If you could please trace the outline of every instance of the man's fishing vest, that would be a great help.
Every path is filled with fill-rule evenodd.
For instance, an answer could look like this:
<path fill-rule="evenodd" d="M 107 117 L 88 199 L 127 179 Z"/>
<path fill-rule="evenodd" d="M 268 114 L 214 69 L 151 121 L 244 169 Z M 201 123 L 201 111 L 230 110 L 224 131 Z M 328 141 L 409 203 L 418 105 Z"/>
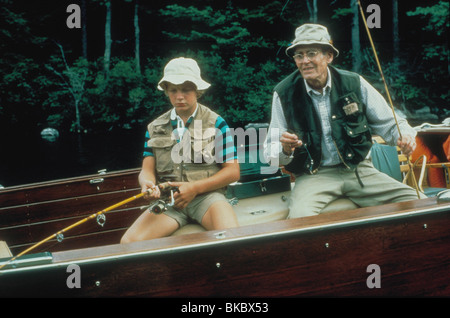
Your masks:
<path fill-rule="evenodd" d="M 362 103 L 359 75 L 354 73 L 342 70 L 329 66 L 332 84 L 330 94 L 331 114 L 330 123 L 332 130 L 332 137 L 342 162 L 350 169 L 354 170 L 358 164 L 366 157 L 372 145 L 372 140 L 366 115 L 366 105 Z M 322 132 L 320 119 L 316 111 L 310 96 L 308 95 L 304 81 L 299 71 L 295 71 L 281 82 L 274 89 L 280 98 L 289 130 L 297 135 L 303 142 L 304 146 L 295 149 L 292 160 L 285 168 L 289 171 L 295 173 L 307 172 L 312 173 L 316 172 L 320 165 L 322 153 L 321 146 Z"/>
<path fill-rule="evenodd" d="M 198 109 L 194 121 L 189 124 L 181 142 L 177 142 L 177 136 L 173 133 L 173 129 L 170 118 L 171 110 L 165 113 L 148 125 L 148 129 L 150 136 L 148 146 L 152 148 L 156 161 L 156 169 L 158 181 L 194 181 L 206 178 L 218 172 L 222 166 L 216 162 L 215 153 L 215 125 L 218 115 L 205 106 L 198 104 Z"/>

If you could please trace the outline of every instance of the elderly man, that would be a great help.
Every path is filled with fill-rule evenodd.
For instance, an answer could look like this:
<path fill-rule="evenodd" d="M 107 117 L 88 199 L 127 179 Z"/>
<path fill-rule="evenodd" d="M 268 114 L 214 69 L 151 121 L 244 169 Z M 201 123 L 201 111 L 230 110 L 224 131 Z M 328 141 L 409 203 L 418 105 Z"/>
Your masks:
<path fill-rule="evenodd" d="M 415 190 L 397 181 L 375 169 L 368 157 L 372 144 L 372 133 L 381 136 L 388 144 L 400 146 L 403 152 L 408 155 L 414 150 L 416 133 L 403 118 L 398 120 L 402 135 L 401 140 L 390 107 L 379 93 L 365 80 L 357 74 L 338 69 L 330 65 L 339 52 L 333 45 L 326 27 L 315 24 L 305 24 L 296 29 L 294 42 L 286 49 L 286 54 L 292 57 L 298 69 L 281 81 L 274 89 L 271 120 L 268 136 L 264 144 L 267 160 L 278 162 L 296 176 L 295 186 L 292 192 L 289 207 L 289 218 L 294 218 L 319 214 L 327 204 L 340 197 L 347 197 L 359 206 L 372 206 L 385 203 L 412 200 L 418 198 Z"/>

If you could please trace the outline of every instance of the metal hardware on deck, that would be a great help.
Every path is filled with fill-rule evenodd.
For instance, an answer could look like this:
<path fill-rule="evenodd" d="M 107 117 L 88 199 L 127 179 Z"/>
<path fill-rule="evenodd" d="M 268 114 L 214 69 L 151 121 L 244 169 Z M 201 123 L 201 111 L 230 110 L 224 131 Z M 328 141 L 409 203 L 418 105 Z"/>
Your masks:
<path fill-rule="evenodd" d="M 234 197 L 230 199 L 229 200 L 230 205 L 234 206 L 238 204 L 239 201 L 237 197 Z"/>
<path fill-rule="evenodd" d="M 423 224 L 423 228 L 426 229 L 427 229 L 427 224 Z"/>
<path fill-rule="evenodd" d="M 285 202 L 288 200 L 288 197 L 284 195 L 282 195 L 281 198 L 282 201 Z"/>
<path fill-rule="evenodd" d="M 101 214 L 97 215 L 97 223 L 102 227 L 103 227 L 106 221 L 106 217 L 105 214 Z"/>
<path fill-rule="evenodd" d="M 217 268 L 221 268 L 221 263 L 217 262 L 216 265 Z"/>
<path fill-rule="evenodd" d="M 5 262 L 0 262 L 0 265 L 4 265 L 6 270 L 7 269 L 16 269 L 25 268 L 25 269 L 30 266 L 32 266 L 47 265 L 52 263 L 53 257 L 51 253 L 49 252 L 42 252 L 44 253 L 40 253 L 29 255 L 25 255 L 24 257 L 18 258 L 12 262 L 7 261 Z M 0 272 L 0 277 L 2 274 L 0 270 Z"/>
<path fill-rule="evenodd" d="M 450 200 L 450 189 L 446 190 L 444 190 L 440 192 L 436 195 L 438 203 L 439 202 L 449 202 Z"/>
<path fill-rule="evenodd" d="M 96 281 L 95 284 L 98 288 L 99 287 L 101 283 L 100 281 Z"/>
<path fill-rule="evenodd" d="M 222 239 L 226 237 L 225 233 L 227 232 L 225 231 L 221 231 L 223 232 L 219 232 L 215 234 L 215 238 L 218 239 Z"/>
<path fill-rule="evenodd" d="M 263 214 L 267 212 L 266 210 L 256 210 L 258 211 L 254 211 L 250 212 L 250 214 L 255 215 Z"/>
<path fill-rule="evenodd" d="M 100 169 L 102 170 L 98 170 L 98 174 L 102 175 L 105 174 L 106 174 L 107 169 Z"/>
<path fill-rule="evenodd" d="M 95 178 L 97 179 L 92 179 L 88 182 L 91 184 L 96 184 L 104 182 L 104 179 L 102 178 Z"/>
<path fill-rule="evenodd" d="M 266 189 L 264 182 L 266 180 L 262 180 L 260 183 L 261 192 L 266 192 L 267 191 L 267 187 Z"/>
<path fill-rule="evenodd" d="M 325 247 L 328 248 L 329 248 L 329 243 L 325 243 Z"/>

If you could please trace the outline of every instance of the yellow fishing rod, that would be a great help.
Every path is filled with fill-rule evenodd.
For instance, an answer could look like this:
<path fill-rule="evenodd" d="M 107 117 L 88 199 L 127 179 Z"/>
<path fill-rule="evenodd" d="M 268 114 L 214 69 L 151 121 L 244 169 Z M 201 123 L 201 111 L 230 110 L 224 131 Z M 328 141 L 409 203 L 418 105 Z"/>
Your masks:
<path fill-rule="evenodd" d="M 371 36 L 370 30 L 369 30 L 362 6 L 360 0 L 357 0 L 360 11 L 371 46 L 374 53 L 375 59 L 385 88 L 389 103 L 390 107 L 391 108 L 396 125 L 399 134 L 399 138 L 403 140 L 402 134 L 400 129 L 395 111 L 387 83 L 384 76 L 383 72 L 374 43 Z M 409 155 L 405 157 L 407 157 L 407 163 L 411 172 L 411 174 L 416 192 L 419 199 L 420 199 L 419 189 L 415 175 L 413 171 L 413 167 L 410 161 Z"/>
<path fill-rule="evenodd" d="M 52 239 L 55 238 L 59 241 L 61 241 L 64 233 L 92 219 L 97 218 L 97 221 L 102 227 L 105 219 L 103 214 L 105 213 L 133 201 L 153 192 L 153 189 L 148 189 L 148 191 L 138 194 L 119 202 L 89 216 L 68 226 L 65 228 L 53 234 L 37 243 L 13 257 L 2 265 L 0 265 L 0 270 L 18 258 L 33 250 L 39 246 Z M 162 190 L 168 190 L 171 186 L 167 182 L 157 185 Z"/>

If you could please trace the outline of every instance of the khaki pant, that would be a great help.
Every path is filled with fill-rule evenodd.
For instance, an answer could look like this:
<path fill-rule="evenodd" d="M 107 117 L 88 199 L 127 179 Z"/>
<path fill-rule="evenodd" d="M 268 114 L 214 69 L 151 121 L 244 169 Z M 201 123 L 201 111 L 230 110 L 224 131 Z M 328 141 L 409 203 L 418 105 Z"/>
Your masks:
<path fill-rule="evenodd" d="M 289 205 L 289 214 L 288 218 L 295 218 L 319 214 L 324 207 L 329 203 L 340 197 L 346 197 L 351 200 L 360 207 L 374 206 L 382 204 L 406 201 L 418 199 L 416 190 L 402 183 L 379 171 L 375 168 L 370 160 L 365 160 L 359 164 L 357 169 L 360 180 L 364 186 L 361 185 L 355 172 L 341 166 L 335 167 L 321 167 L 317 173 L 313 175 L 302 175 L 296 177 L 295 186 L 291 194 Z M 420 193 L 420 198 L 427 198 L 424 194 Z"/>
<path fill-rule="evenodd" d="M 181 210 L 176 210 L 172 207 L 170 207 L 163 213 L 175 219 L 178 223 L 180 228 L 189 223 L 190 220 L 195 220 L 197 223 L 202 224 L 202 220 L 207 211 L 212 204 L 218 201 L 228 201 L 224 195 L 217 191 L 202 194 L 196 197 L 189 203 L 185 209 Z"/>

